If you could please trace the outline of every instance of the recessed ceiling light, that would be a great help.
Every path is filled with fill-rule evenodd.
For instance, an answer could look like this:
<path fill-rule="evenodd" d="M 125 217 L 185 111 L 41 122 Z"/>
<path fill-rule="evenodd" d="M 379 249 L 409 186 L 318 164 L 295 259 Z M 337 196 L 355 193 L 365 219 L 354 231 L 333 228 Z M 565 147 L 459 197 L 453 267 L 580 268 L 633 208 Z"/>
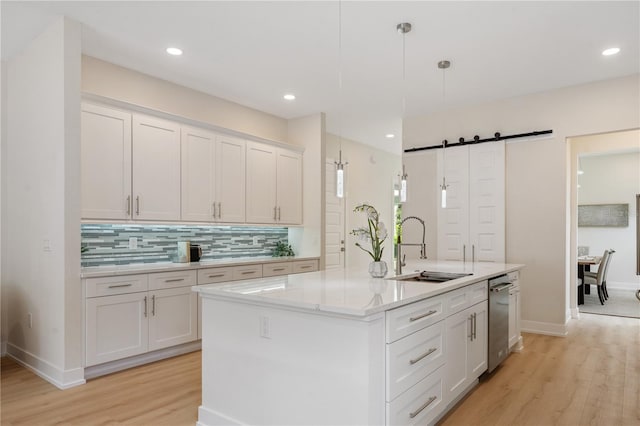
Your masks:
<path fill-rule="evenodd" d="M 602 55 L 607 56 L 614 55 L 620 52 L 620 48 L 616 47 L 612 47 L 612 48 L 605 49 L 602 53 Z"/>
<path fill-rule="evenodd" d="M 297 97 L 293 94 L 286 94 L 282 97 L 286 100 L 290 100 L 289 101 L 297 99 L 295 98 Z"/>
<path fill-rule="evenodd" d="M 181 49 L 174 47 L 168 47 L 166 50 L 167 53 L 171 55 L 178 56 L 183 54 L 181 53 L 183 53 Z"/>
<path fill-rule="evenodd" d="M 395 135 L 390 133 L 389 133 L 385 135 L 386 138 L 391 139 L 395 137 Z"/>

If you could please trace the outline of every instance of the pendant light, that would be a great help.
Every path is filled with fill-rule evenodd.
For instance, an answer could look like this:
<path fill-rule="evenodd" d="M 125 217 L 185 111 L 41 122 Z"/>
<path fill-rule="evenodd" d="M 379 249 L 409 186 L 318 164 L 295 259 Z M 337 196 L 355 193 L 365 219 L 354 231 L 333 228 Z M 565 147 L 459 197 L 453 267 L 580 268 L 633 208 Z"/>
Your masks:
<path fill-rule="evenodd" d="M 447 142 L 445 138 L 442 143 L 443 149 L 443 176 L 442 185 L 440 185 L 441 191 L 441 207 L 446 209 L 447 203 L 447 196 L 446 192 L 448 185 L 446 184 L 445 171 L 445 153 Z M 438 62 L 438 68 L 442 70 L 442 84 L 443 110 L 445 106 L 446 94 L 445 87 L 446 89 L 445 80 L 445 70 L 449 68 L 451 64 L 449 60 L 442 60 Z"/>
<path fill-rule="evenodd" d="M 412 27 L 410 23 L 407 22 L 403 23 L 399 23 L 396 28 L 398 32 L 402 34 L 402 119 L 404 119 L 406 108 L 406 79 L 405 42 L 406 34 L 411 31 Z M 408 176 L 405 170 L 405 166 L 403 163 L 402 169 L 402 173 L 400 181 L 400 202 L 403 203 L 407 201 L 407 178 Z M 403 139 L 404 137 L 404 131 L 403 133 Z"/>
<path fill-rule="evenodd" d="M 344 198 L 344 166 L 349 162 L 342 163 L 342 153 L 341 149 L 342 143 L 342 112 L 340 109 L 339 114 L 339 132 L 339 160 L 333 163 L 336 165 L 336 197 L 340 198 Z M 342 31 L 341 8 L 341 0 L 338 3 L 339 14 L 338 25 L 338 45 L 339 49 L 338 56 L 339 67 L 338 74 L 339 96 L 339 104 L 341 108 L 343 104 L 342 99 Z"/>

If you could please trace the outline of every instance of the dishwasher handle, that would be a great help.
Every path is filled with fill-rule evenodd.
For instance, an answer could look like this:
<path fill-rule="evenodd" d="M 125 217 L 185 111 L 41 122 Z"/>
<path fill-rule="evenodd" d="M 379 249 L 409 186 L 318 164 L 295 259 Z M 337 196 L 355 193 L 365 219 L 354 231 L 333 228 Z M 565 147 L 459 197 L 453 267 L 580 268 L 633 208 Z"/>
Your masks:
<path fill-rule="evenodd" d="M 505 290 L 513 288 L 513 286 L 511 283 L 508 283 L 504 284 L 491 287 L 490 290 L 492 292 L 501 292 Z"/>

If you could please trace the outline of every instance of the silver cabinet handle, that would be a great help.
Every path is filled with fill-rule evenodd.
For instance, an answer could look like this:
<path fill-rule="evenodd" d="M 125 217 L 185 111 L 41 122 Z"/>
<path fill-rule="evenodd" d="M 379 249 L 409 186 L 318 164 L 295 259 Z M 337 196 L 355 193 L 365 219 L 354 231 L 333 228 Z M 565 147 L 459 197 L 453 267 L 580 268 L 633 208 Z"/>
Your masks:
<path fill-rule="evenodd" d="M 218 219 L 221 219 L 222 217 L 221 202 L 218 202 Z"/>
<path fill-rule="evenodd" d="M 226 274 L 221 273 L 219 274 L 208 275 L 208 278 L 217 278 L 222 277 Z"/>
<path fill-rule="evenodd" d="M 144 316 L 147 317 L 147 296 L 145 296 L 144 299 Z"/>
<path fill-rule="evenodd" d="M 469 336 L 470 341 L 473 341 L 473 314 L 471 314 L 468 319 L 470 323 L 469 326 L 469 333 L 468 338 Z"/>
<path fill-rule="evenodd" d="M 472 245 L 472 262 L 475 262 L 475 245 L 476 244 Z"/>
<path fill-rule="evenodd" d="M 410 413 L 408 417 L 413 418 L 415 417 L 437 399 L 437 397 L 436 396 L 432 396 L 421 406 L 416 410 Z"/>
<path fill-rule="evenodd" d="M 244 275 L 250 274 L 254 274 L 257 272 L 255 271 L 245 271 L 241 273 Z"/>
<path fill-rule="evenodd" d="M 430 311 L 426 313 L 415 317 L 411 317 L 409 318 L 410 322 L 416 321 L 423 318 L 427 317 L 436 313 L 437 313 L 437 310 L 430 310 Z"/>
<path fill-rule="evenodd" d="M 277 208 L 278 207 L 274 206 L 274 218 L 273 216 L 274 221 L 277 220 Z"/>
<path fill-rule="evenodd" d="M 216 204 L 215 200 L 212 204 L 213 216 L 214 220 L 216 217 Z"/>
<path fill-rule="evenodd" d="M 303 265 L 305 266 L 300 266 L 300 269 L 308 269 L 312 267 L 309 265 Z"/>
<path fill-rule="evenodd" d="M 165 283 L 175 282 L 179 282 L 184 281 L 184 278 L 181 278 L 177 279 L 169 279 L 165 280 Z"/>
<path fill-rule="evenodd" d="M 126 208 L 126 215 L 129 216 L 130 216 L 131 212 L 131 195 L 127 196 L 126 203 L 127 207 Z"/>
<path fill-rule="evenodd" d="M 473 315 L 473 340 L 477 339 L 477 313 L 474 312 Z"/>
<path fill-rule="evenodd" d="M 466 263 L 466 245 L 463 244 L 463 263 Z"/>
<path fill-rule="evenodd" d="M 152 316 L 155 316 L 155 295 L 153 295 L 152 298 Z"/>
<path fill-rule="evenodd" d="M 274 272 L 279 271 L 283 271 L 287 268 L 274 268 L 273 270 Z"/>
<path fill-rule="evenodd" d="M 416 363 L 425 358 L 437 350 L 437 348 L 430 348 L 428 351 L 416 358 L 409 361 L 410 365 L 412 365 Z"/>
<path fill-rule="evenodd" d="M 281 220 L 281 207 L 278 207 L 278 220 Z"/>
<path fill-rule="evenodd" d="M 136 215 L 139 215 L 140 211 L 140 202 L 139 198 L 141 197 L 137 196 L 136 197 Z"/>
<path fill-rule="evenodd" d="M 116 288 L 129 287 L 133 285 L 130 283 L 126 284 L 110 285 L 109 284 L 108 288 Z"/>

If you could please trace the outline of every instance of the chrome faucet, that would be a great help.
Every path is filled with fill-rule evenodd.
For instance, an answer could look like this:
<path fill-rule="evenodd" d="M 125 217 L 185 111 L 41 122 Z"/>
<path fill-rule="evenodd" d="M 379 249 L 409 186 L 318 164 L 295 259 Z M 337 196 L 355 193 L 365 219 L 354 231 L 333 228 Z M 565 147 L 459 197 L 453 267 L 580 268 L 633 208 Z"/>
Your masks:
<path fill-rule="evenodd" d="M 405 261 L 406 255 L 402 255 L 402 246 L 420 246 L 420 259 L 427 259 L 426 252 L 426 246 L 425 239 L 426 229 L 424 220 L 421 219 L 415 216 L 408 216 L 401 221 L 399 227 L 399 234 L 397 240 L 397 252 L 396 271 L 396 275 L 402 275 L 402 267 L 406 265 Z M 423 231 L 422 234 L 422 243 L 402 243 L 402 228 L 405 222 L 410 219 L 418 220 L 422 226 Z"/>

